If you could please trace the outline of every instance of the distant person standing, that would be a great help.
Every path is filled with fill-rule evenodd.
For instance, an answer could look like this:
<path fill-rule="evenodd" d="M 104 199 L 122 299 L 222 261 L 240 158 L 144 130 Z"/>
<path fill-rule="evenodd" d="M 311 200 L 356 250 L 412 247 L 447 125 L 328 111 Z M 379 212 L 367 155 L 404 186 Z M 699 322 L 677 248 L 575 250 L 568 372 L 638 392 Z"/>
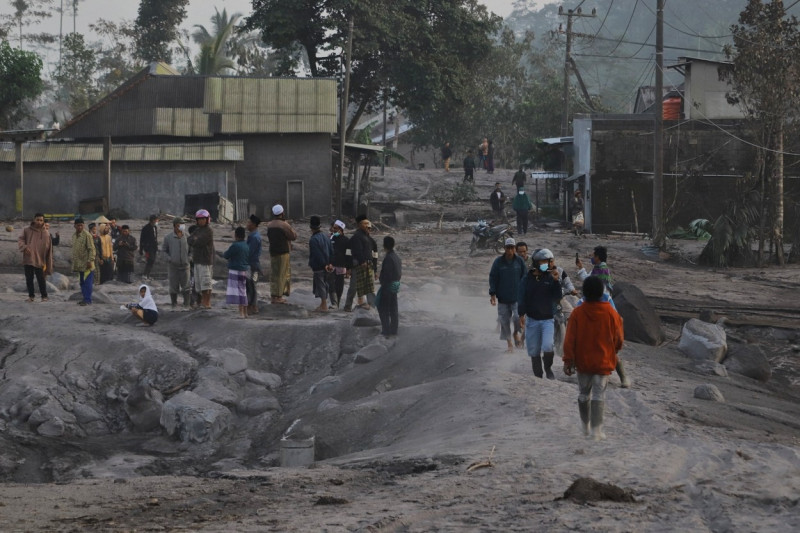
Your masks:
<path fill-rule="evenodd" d="M 490 204 L 496 219 L 501 220 L 507 220 L 505 213 L 506 196 L 502 191 L 500 182 L 496 182 L 495 187 L 490 196 Z"/>
<path fill-rule="evenodd" d="M 110 234 L 112 239 L 112 245 L 118 239 L 121 233 L 121 228 L 117 225 L 117 221 L 116 217 L 112 216 L 108 217 Z"/>
<path fill-rule="evenodd" d="M 516 214 L 516 225 L 518 234 L 525 235 L 527 232 L 528 226 L 529 212 L 533 205 L 526 193 L 524 189 L 518 189 L 512 201 L 512 207 Z"/>
<path fill-rule="evenodd" d="M 178 293 L 182 294 L 184 307 L 190 306 L 190 297 L 191 291 L 190 278 L 189 246 L 186 234 L 186 226 L 182 218 L 176 217 L 173 221 L 173 231 L 165 236 L 162 246 L 162 250 L 167 260 L 169 291 L 172 308 L 176 307 L 178 303 Z"/>
<path fill-rule="evenodd" d="M 344 286 L 345 278 L 352 265 L 349 254 L 349 239 L 344 233 L 345 227 L 345 223 L 340 220 L 336 220 L 331 228 L 331 241 L 333 248 L 333 271 L 329 275 L 329 282 L 330 300 L 333 307 L 338 309 L 341 304 L 341 298 L 344 291 Z"/>
<path fill-rule="evenodd" d="M 23 256 L 23 263 L 29 302 L 33 302 L 35 298 L 34 285 L 33 281 L 35 276 L 37 281 L 42 301 L 48 301 L 46 276 L 53 273 L 53 245 L 49 233 L 45 228 L 45 222 L 43 213 L 36 213 L 30 225 L 24 229 L 18 240 L 18 247 Z"/>
<path fill-rule="evenodd" d="M 152 269 L 155 262 L 158 249 L 158 230 L 157 225 L 159 220 L 157 215 L 150 215 L 148 223 L 141 230 L 139 242 L 139 255 L 144 254 L 146 260 L 142 279 L 149 280 Z"/>
<path fill-rule="evenodd" d="M 376 271 L 377 265 L 377 244 L 370 235 L 372 227 L 371 222 L 362 214 L 358 223 L 358 228 L 350 239 L 350 244 L 354 266 L 352 271 L 352 275 L 355 283 L 358 306 L 366 309 L 370 309 L 375 297 L 374 279 L 377 275 Z"/>
<path fill-rule="evenodd" d="M 584 209 L 585 211 L 585 202 L 582 196 L 581 190 L 577 189 L 574 194 L 571 204 L 573 231 L 576 235 L 580 235 L 583 231 L 585 220 Z"/>
<path fill-rule="evenodd" d="M 516 190 L 518 190 L 525 187 L 527 178 L 527 175 L 524 170 L 524 166 L 520 166 L 518 171 L 514 175 L 512 179 L 512 184 Z"/>
<path fill-rule="evenodd" d="M 279 204 L 275 204 L 272 209 L 273 218 L 267 225 L 267 237 L 269 241 L 269 248 L 271 268 L 270 277 L 271 304 L 286 304 L 285 296 L 289 296 L 291 288 L 290 281 L 291 277 L 290 260 L 291 242 L 297 239 L 297 233 L 286 220 L 284 208 Z"/>
<path fill-rule="evenodd" d="M 320 298 L 320 305 L 313 311 L 322 312 L 328 312 L 328 297 L 329 289 L 327 280 L 329 272 L 333 271 L 332 261 L 333 253 L 333 246 L 330 239 L 321 229 L 321 222 L 320 217 L 315 215 L 310 217 L 310 228 L 312 232 L 309 242 L 309 259 L 308 264 L 312 271 L 313 278 L 312 285 L 313 293 L 316 298 Z"/>
<path fill-rule="evenodd" d="M 486 155 L 486 167 L 487 173 L 492 174 L 494 173 L 494 145 L 492 140 L 488 140 L 487 144 Z"/>
<path fill-rule="evenodd" d="M 213 230 L 210 226 L 210 214 L 206 209 L 201 209 L 196 212 L 196 227 L 187 240 L 191 250 L 192 261 L 194 265 L 194 273 L 195 289 L 200 293 L 200 305 L 207 309 L 211 308 L 211 302 L 213 282 L 213 267 L 215 254 Z"/>
<path fill-rule="evenodd" d="M 474 171 L 476 167 L 476 164 L 474 159 L 472 150 L 469 150 L 466 157 L 464 158 L 463 163 L 464 174 L 463 183 L 468 183 L 466 182 L 474 183 Z"/>
<path fill-rule="evenodd" d="M 50 234 L 51 240 L 53 246 L 58 246 L 60 243 L 60 235 L 58 231 L 54 232 L 53 234 L 50 230 L 50 223 L 46 220 L 45 219 L 44 227 L 48 232 Z"/>
<path fill-rule="evenodd" d="M 624 334 L 621 318 L 608 302 L 601 301 L 604 289 L 602 280 L 595 276 L 589 276 L 583 282 L 583 293 L 586 300 L 584 304 L 574 309 L 570 317 L 565 336 L 563 361 L 565 374 L 569 376 L 577 370 L 579 391 L 578 403 L 582 429 L 585 436 L 589 436 L 590 430 L 595 441 L 605 439 L 603 428 L 605 394 L 610 374 L 615 368 L 619 351 L 623 348 Z"/>
<path fill-rule="evenodd" d="M 98 219 L 99 225 L 99 247 L 98 251 L 99 265 L 99 285 L 113 280 L 114 264 L 113 240 L 110 234 L 110 227 L 107 223 L 103 222 Z M 107 220 L 104 216 L 101 220 Z"/>
<path fill-rule="evenodd" d="M 484 137 L 478 149 L 479 160 L 480 168 L 486 170 L 486 160 L 488 156 L 488 139 Z"/>
<path fill-rule="evenodd" d="M 249 218 L 246 225 L 246 229 L 248 232 L 246 241 L 249 249 L 249 273 L 247 281 L 248 314 L 258 314 L 258 304 L 257 283 L 262 274 L 260 262 L 260 258 L 262 250 L 262 238 L 258 228 L 261 222 L 260 218 L 253 214 Z"/>
<path fill-rule="evenodd" d="M 228 276 L 226 296 L 226 303 L 238 306 L 239 314 L 240 318 L 247 318 L 248 315 L 247 310 L 248 304 L 246 284 L 248 276 L 249 264 L 249 249 L 245 240 L 246 236 L 246 232 L 245 228 L 240 226 L 236 228 L 234 233 L 235 241 L 222 255 L 228 262 Z"/>
<path fill-rule="evenodd" d="M 81 290 L 83 298 L 78 304 L 82 306 L 91 305 L 92 301 L 93 280 L 93 276 L 95 268 L 96 250 L 91 234 L 85 230 L 84 221 L 82 218 L 76 218 L 74 222 L 75 231 L 72 241 L 72 271 L 78 273 Z"/>
<path fill-rule="evenodd" d="M 397 336 L 399 326 L 398 295 L 400 288 L 400 282 L 402 274 L 402 265 L 399 257 L 394 250 L 396 240 L 390 236 L 385 236 L 383 240 L 383 248 L 385 253 L 379 277 L 380 286 L 377 306 L 382 328 L 381 334 L 385 336 Z"/>
<path fill-rule="evenodd" d="M 452 150 L 449 142 L 445 142 L 441 150 L 441 155 L 445 171 L 449 172 L 450 161 L 452 156 Z"/>
<path fill-rule="evenodd" d="M 133 282 L 134 264 L 135 253 L 137 249 L 137 243 L 135 237 L 130 234 L 130 229 L 128 225 L 123 225 L 120 229 L 120 235 L 114 244 L 114 249 L 117 255 L 117 277 L 119 281 L 129 284 Z"/>

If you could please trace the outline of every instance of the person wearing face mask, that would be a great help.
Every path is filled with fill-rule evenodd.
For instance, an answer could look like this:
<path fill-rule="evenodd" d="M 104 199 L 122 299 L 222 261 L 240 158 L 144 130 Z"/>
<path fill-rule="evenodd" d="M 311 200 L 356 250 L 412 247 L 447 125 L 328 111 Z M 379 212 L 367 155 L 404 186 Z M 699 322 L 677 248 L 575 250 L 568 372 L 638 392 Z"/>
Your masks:
<path fill-rule="evenodd" d="M 190 276 L 189 247 L 186 234 L 186 225 L 182 218 L 176 217 L 173 221 L 173 231 L 166 235 L 163 241 L 162 250 L 167 259 L 169 291 L 172 308 L 177 307 L 179 293 L 183 294 L 183 306 L 187 308 L 190 304 Z"/>
<path fill-rule="evenodd" d="M 527 347 L 528 354 L 531 358 L 533 372 L 536 377 L 542 378 L 544 374 L 550 379 L 556 379 L 551 369 L 554 357 L 554 312 L 555 306 L 562 297 L 562 292 L 557 269 L 550 269 L 550 260 L 554 257 L 549 249 L 540 249 L 533 256 L 532 267 L 522 279 L 520 283 L 517 301 L 520 326 L 525 328 L 525 343 Z M 544 373 L 541 367 L 544 359 Z"/>

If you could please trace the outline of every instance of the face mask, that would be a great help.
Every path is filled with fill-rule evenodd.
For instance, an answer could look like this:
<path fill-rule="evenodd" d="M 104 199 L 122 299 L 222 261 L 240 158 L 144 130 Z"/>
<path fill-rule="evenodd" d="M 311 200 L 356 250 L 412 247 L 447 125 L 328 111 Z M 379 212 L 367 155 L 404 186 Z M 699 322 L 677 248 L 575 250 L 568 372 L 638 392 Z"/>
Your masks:
<path fill-rule="evenodd" d="M 595 265 L 595 261 L 593 256 L 591 259 L 590 257 L 590 263 L 593 265 Z"/>
<path fill-rule="evenodd" d="M 338 237 L 339 235 L 340 237 L 340 233 L 337 231 L 338 232 L 334 232 L 333 235 L 334 236 Z"/>
<path fill-rule="evenodd" d="M 178 227 L 181 232 L 184 232 L 186 229 L 186 225 L 184 224 L 180 224 Z"/>
<path fill-rule="evenodd" d="M 543 272 L 547 272 L 549 269 L 549 265 L 546 263 L 539 265 L 539 270 Z"/>

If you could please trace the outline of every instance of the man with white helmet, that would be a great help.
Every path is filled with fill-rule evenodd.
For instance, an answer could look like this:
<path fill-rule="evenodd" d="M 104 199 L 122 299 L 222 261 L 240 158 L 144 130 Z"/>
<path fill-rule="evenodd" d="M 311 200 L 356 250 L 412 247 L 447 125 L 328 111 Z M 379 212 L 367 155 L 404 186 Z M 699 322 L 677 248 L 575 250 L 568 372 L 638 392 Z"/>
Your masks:
<path fill-rule="evenodd" d="M 290 279 L 291 275 L 290 262 L 291 241 L 296 240 L 297 236 L 296 232 L 286 220 L 284 208 L 279 203 L 272 207 L 273 218 L 267 225 L 267 236 L 269 243 L 269 248 L 271 268 L 270 275 L 271 304 L 287 303 L 284 297 L 290 294 Z"/>
<path fill-rule="evenodd" d="M 554 257 L 551 251 L 547 249 L 541 249 L 534 254 L 532 267 L 520 282 L 518 300 L 518 312 L 520 319 L 520 326 L 525 328 L 525 336 L 528 354 L 531 358 L 533 372 L 536 377 L 542 378 L 544 374 L 550 379 L 556 379 L 551 369 L 554 356 L 554 314 L 555 304 L 563 297 L 557 269 L 550 269 L 550 260 Z M 542 360 L 544 360 L 544 373 L 542 369 Z"/>
<path fill-rule="evenodd" d="M 204 209 L 199 209 L 195 215 L 197 226 L 193 233 L 188 238 L 188 243 L 191 248 L 194 268 L 195 289 L 200 293 L 201 305 L 207 309 L 211 307 L 211 301 L 213 277 L 213 265 L 215 254 L 213 238 L 213 231 L 210 225 L 210 213 Z"/>

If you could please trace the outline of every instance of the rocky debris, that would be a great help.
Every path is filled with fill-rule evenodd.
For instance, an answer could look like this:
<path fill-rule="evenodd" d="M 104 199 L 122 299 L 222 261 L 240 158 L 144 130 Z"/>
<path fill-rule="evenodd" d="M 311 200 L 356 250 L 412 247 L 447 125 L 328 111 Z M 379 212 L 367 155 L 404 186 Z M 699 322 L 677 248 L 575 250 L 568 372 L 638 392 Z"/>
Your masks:
<path fill-rule="evenodd" d="M 197 377 L 197 384 L 193 390 L 195 394 L 210 401 L 230 407 L 234 407 L 238 400 L 238 385 L 223 368 L 214 366 L 207 366 L 198 370 Z"/>
<path fill-rule="evenodd" d="M 694 389 L 694 397 L 699 399 L 712 401 L 717 402 L 725 402 L 724 396 L 722 394 L 716 386 L 712 384 L 701 384 Z"/>
<path fill-rule="evenodd" d="M 371 310 L 355 307 L 352 312 L 351 325 L 354 327 L 372 327 L 381 325 L 379 318 L 376 313 Z"/>
<path fill-rule="evenodd" d="M 95 285 L 93 289 L 92 298 L 92 304 L 117 304 L 122 303 Z M 80 291 L 74 293 L 69 296 L 68 301 L 83 301 L 83 296 Z M 134 300 L 134 294 L 131 297 L 126 299 L 125 302 Z"/>
<path fill-rule="evenodd" d="M 730 344 L 727 354 L 722 364 L 726 367 L 728 371 L 738 374 L 763 382 L 769 381 L 772 375 L 771 366 L 762 347 L 755 344 Z"/>
<path fill-rule="evenodd" d="M 334 390 L 339 386 L 341 382 L 341 378 L 338 376 L 326 376 L 310 388 L 309 393 L 310 395 L 328 393 L 333 390 Z"/>
<path fill-rule="evenodd" d="M 248 397 L 239 401 L 236 406 L 237 413 L 241 415 L 252 416 L 256 416 L 268 411 L 280 411 L 281 407 L 278 399 L 273 396 L 265 395 L 266 396 L 254 397 Z"/>
<path fill-rule="evenodd" d="M 680 351 L 689 357 L 696 360 L 710 360 L 719 363 L 723 360 L 727 351 L 727 345 L 726 334 L 724 330 L 720 325 L 710 324 L 694 318 L 688 321 L 683 327 L 678 347 Z"/>
<path fill-rule="evenodd" d="M 370 363 L 379 358 L 385 356 L 388 352 L 387 347 L 382 344 L 376 343 L 364 347 L 356 353 L 354 362 L 357 364 L 363 364 Z"/>
<path fill-rule="evenodd" d="M 728 377 L 728 371 L 724 365 L 710 360 L 696 360 L 684 368 L 701 375 L 714 375 L 722 377 Z"/>
<path fill-rule="evenodd" d="M 246 380 L 252 383 L 263 386 L 270 390 L 276 390 L 281 386 L 282 382 L 281 377 L 276 374 L 264 372 L 249 369 L 245 371 Z"/>
<path fill-rule="evenodd" d="M 656 346 L 663 342 L 665 337 L 659 316 L 642 291 L 632 283 L 626 282 L 618 282 L 614 284 L 613 297 L 616 308 L 623 320 L 625 341 L 634 342 Z"/>
<path fill-rule="evenodd" d="M 160 421 L 163 404 L 163 397 L 160 391 L 152 387 L 146 379 L 136 384 L 130 392 L 125 400 L 124 407 L 127 414 L 136 431 L 145 432 L 151 431 L 157 429 L 160 425 Z"/>
<path fill-rule="evenodd" d="M 248 366 L 247 356 L 238 350 L 231 348 L 227 348 L 222 350 L 211 353 L 209 357 L 210 362 L 221 366 L 228 374 L 233 375 L 246 370 Z"/>
<path fill-rule="evenodd" d="M 169 435 L 177 436 L 182 442 L 191 443 L 201 443 L 218 440 L 229 428 L 232 416 L 230 410 L 219 404 L 203 398 L 191 391 L 184 391 L 164 403 L 161 419 L 161 424 Z"/>
<path fill-rule="evenodd" d="M 57 272 L 53 272 L 49 277 L 49 282 L 53 284 L 57 289 L 61 291 L 65 291 L 70 289 L 70 279 L 66 276 Z"/>
<path fill-rule="evenodd" d="M 573 500 L 577 503 L 584 503 L 594 501 L 604 501 L 625 502 L 632 503 L 637 501 L 630 489 L 624 489 L 618 486 L 607 483 L 603 483 L 587 477 L 581 477 L 574 481 L 564 493 L 563 497 L 557 499 Z"/>

